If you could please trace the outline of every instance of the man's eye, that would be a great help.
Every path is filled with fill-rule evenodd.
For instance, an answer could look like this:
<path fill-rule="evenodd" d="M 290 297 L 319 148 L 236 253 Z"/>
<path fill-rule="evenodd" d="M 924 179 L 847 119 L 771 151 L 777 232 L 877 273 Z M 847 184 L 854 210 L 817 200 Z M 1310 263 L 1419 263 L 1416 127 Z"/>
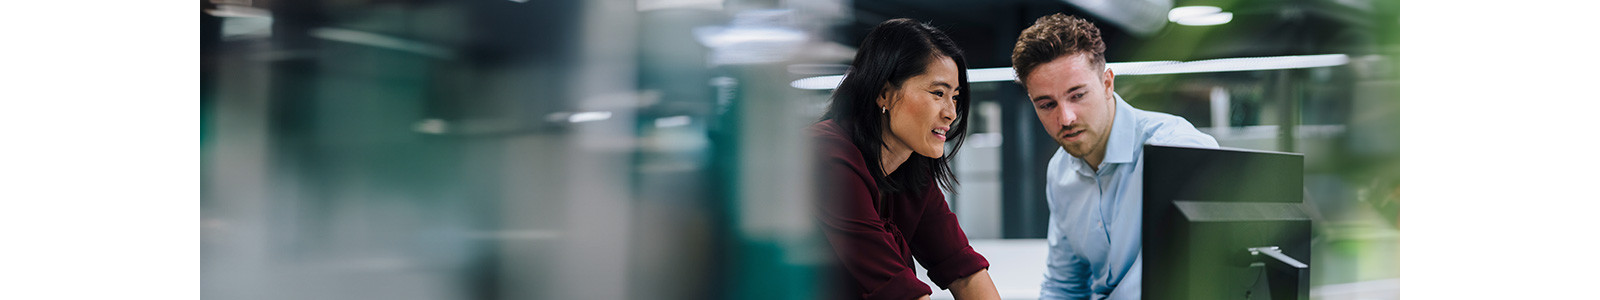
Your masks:
<path fill-rule="evenodd" d="M 1075 99 L 1080 99 L 1085 96 L 1086 93 L 1077 93 L 1079 94 L 1074 94 L 1072 98 Z"/>
<path fill-rule="evenodd" d="M 1052 102 L 1048 102 L 1038 106 L 1039 109 L 1048 109 L 1056 107 L 1054 106 L 1056 105 Z"/>

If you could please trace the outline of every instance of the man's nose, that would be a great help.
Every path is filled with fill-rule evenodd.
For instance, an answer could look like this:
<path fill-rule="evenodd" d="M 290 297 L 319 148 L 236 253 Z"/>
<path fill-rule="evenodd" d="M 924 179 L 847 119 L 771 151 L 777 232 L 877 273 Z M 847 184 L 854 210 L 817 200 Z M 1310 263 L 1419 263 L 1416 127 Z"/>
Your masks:
<path fill-rule="evenodd" d="M 1063 108 L 1058 114 L 1058 120 L 1061 126 L 1069 126 L 1075 123 L 1077 116 L 1073 111 Z"/>

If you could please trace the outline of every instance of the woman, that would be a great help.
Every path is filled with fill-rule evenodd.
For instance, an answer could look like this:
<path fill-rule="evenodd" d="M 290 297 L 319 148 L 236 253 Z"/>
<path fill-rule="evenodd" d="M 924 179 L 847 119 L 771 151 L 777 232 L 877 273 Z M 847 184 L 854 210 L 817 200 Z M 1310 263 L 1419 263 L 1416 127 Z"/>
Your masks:
<path fill-rule="evenodd" d="M 848 298 L 885 299 L 920 299 L 929 297 L 931 289 L 914 275 L 913 256 L 928 270 L 929 278 L 942 289 L 950 289 L 958 299 L 998 299 L 998 294 L 987 272 L 988 261 L 971 248 L 953 213 L 948 208 L 938 187 L 950 188 L 955 183 L 944 147 L 949 140 L 952 155 L 964 141 L 969 92 L 963 54 L 945 34 L 927 25 L 907 19 L 894 19 L 879 24 L 867 35 L 843 81 L 834 92 L 831 104 L 821 121 L 809 128 L 809 135 L 816 139 L 820 164 L 818 173 L 820 215 L 823 231 L 843 271 L 842 290 Z"/>

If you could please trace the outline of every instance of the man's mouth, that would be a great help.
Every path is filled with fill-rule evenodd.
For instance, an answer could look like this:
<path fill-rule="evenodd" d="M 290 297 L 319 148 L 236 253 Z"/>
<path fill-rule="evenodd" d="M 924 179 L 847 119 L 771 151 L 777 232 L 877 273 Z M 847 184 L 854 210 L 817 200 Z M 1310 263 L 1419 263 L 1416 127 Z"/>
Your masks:
<path fill-rule="evenodd" d="M 1080 135 L 1086 131 L 1081 129 L 1080 130 L 1074 131 L 1069 132 L 1065 134 L 1063 134 L 1063 138 L 1069 139 L 1074 138 Z"/>

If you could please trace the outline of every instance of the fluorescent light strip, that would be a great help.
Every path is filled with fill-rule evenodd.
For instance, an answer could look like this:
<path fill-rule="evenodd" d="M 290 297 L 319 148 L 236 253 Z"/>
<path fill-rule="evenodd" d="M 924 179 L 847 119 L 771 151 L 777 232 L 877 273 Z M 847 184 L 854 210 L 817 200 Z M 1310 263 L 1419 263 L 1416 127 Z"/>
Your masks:
<path fill-rule="evenodd" d="M 791 82 L 791 86 L 799 89 L 818 90 L 827 90 L 836 88 L 840 83 L 844 76 L 842 75 L 830 75 L 826 76 L 821 76 L 805 78 Z M 969 78 L 971 73 L 969 69 Z"/>
<path fill-rule="evenodd" d="M 1183 63 L 1178 61 L 1149 61 L 1147 62 L 1133 62 L 1107 63 L 1107 68 L 1112 70 L 1115 75 L 1133 75 L 1142 74 L 1151 70 L 1156 70 L 1173 65 Z"/>
<path fill-rule="evenodd" d="M 407 52 L 444 59 L 452 59 L 456 56 L 453 51 L 447 48 L 426 43 L 380 34 L 339 28 L 323 27 L 310 30 L 309 35 L 322 39 L 369 46 Z"/>
<path fill-rule="evenodd" d="M 218 5 L 216 9 L 207 9 L 202 11 L 215 17 L 232 18 L 272 18 L 270 11 L 249 6 L 235 5 Z"/>
<path fill-rule="evenodd" d="M 1118 73 L 1118 75 L 1143 75 L 1166 74 L 1202 73 L 1244 71 L 1295 69 L 1338 66 L 1349 63 L 1349 57 L 1344 54 L 1328 54 L 1324 55 L 1310 55 L 1288 56 L 1231 58 L 1204 60 L 1178 63 L 1160 66 L 1154 66 L 1147 69 L 1142 69 L 1135 73 Z"/>
<path fill-rule="evenodd" d="M 1220 8 L 1213 6 L 1187 6 L 1174 8 L 1169 13 L 1169 21 L 1188 26 L 1208 26 L 1224 24 L 1230 22 L 1233 16 L 1232 12 L 1223 12 Z"/>
<path fill-rule="evenodd" d="M 1213 6 L 1186 6 L 1173 8 L 1169 12 L 1169 21 L 1176 22 L 1183 19 L 1193 17 L 1217 14 L 1222 12 L 1221 8 Z"/>
<path fill-rule="evenodd" d="M 1232 12 L 1223 12 L 1225 13 L 1220 13 L 1198 16 L 1185 17 L 1174 21 L 1177 24 L 1189 26 L 1209 26 L 1225 24 L 1231 21 L 1233 17 Z"/>
<path fill-rule="evenodd" d="M 683 115 L 682 115 L 668 117 L 658 118 L 654 121 L 656 127 L 660 128 L 677 127 L 689 125 L 692 121 L 691 116 Z"/>
<path fill-rule="evenodd" d="M 969 82 L 984 82 L 1007 81 L 1011 81 L 1016 80 L 1016 74 L 1011 68 L 1007 67 L 1008 68 L 994 68 L 970 69 L 967 74 Z"/>
<path fill-rule="evenodd" d="M 573 123 L 600 121 L 610 119 L 612 115 L 612 113 L 608 111 L 597 111 L 595 112 L 580 112 L 571 114 L 568 118 L 568 122 Z"/>
<path fill-rule="evenodd" d="M 1324 55 L 1307 55 L 1264 57 L 1227 58 L 1186 62 L 1172 61 L 1155 61 L 1107 63 L 1107 67 L 1119 76 L 1138 75 L 1205 73 L 1309 68 L 1339 66 L 1350 62 L 1346 54 L 1326 54 Z M 971 83 L 984 82 L 1012 81 L 1016 79 L 1014 70 L 1009 67 L 968 69 L 968 78 Z M 844 75 L 831 75 L 804 78 L 791 82 L 792 87 L 811 90 L 827 90 L 835 88 L 843 79 Z"/>

